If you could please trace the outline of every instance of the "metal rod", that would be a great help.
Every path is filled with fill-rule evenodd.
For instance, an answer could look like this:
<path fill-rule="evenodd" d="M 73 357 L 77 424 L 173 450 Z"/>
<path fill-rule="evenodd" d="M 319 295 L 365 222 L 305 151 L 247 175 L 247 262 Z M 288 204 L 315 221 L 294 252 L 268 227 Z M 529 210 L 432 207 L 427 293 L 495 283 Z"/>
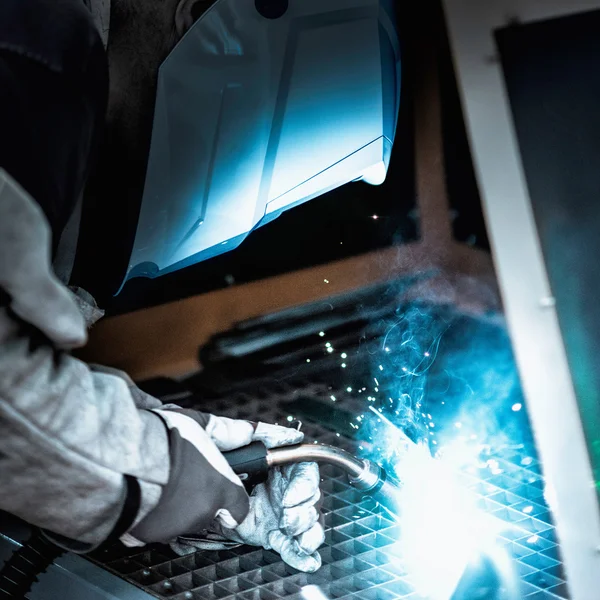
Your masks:
<path fill-rule="evenodd" d="M 352 478 L 359 478 L 363 473 L 366 467 L 365 461 L 357 458 L 350 453 L 342 449 L 331 446 L 312 444 L 302 444 L 300 445 L 270 449 L 267 455 L 267 460 L 269 467 L 282 466 L 288 464 L 304 462 L 315 462 L 331 464 L 340 468 Z"/>
<path fill-rule="evenodd" d="M 338 467 L 348 475 L 349 484 L 356 489 L 367 493 L 371 493 L 379 489 L 386 480 L 386 475 L 383 469 L 371 460 L 361 459 L 342 449 L 327 445 L 303 444 L 294 446 L 282 447 L 269 450 L 267 454 L 267 463 L 269 468 L 293 463 L 308 462 L 326 463 Z"/>

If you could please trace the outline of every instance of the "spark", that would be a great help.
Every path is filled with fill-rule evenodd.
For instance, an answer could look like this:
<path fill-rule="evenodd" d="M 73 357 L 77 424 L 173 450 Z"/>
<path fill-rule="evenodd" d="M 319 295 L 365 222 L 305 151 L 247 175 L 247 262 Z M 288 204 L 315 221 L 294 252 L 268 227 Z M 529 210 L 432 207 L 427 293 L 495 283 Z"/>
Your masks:
<path fill-rule="evenodd" d="M 342 363 L 341 366 L 342 368 L 346 368 L 347 364 L 346 366 L 346 363 Z"/>
<path fill-rule="evenodd" d="M 328 347 L 327 350 L 328 353 L 332 353 L 334 352 L 334 348 L 330 347 Z"/>
<path fill-rule="evenodd" d="M 325 332 L 321 331 L 320 333 L 319 331 L 319 336 L 322 337 L 326 336 L 325 335 Z"/>
<path fill-rule="evenodd" d="M 384 370 L 382 365 L 379 365 L 379 370 L 382 371 Z"/>
<path fill-rule="evenodd" d="M 328 279 L 324 279 L 324 283 L 327 284 L 329 284 L 330 283 Z"/>
<path fill-rule="evenodd" d="M 371 217 L 375 220 L 377 220 L 379 218 L 378 215 L 374 215 Z"/>
<path fill-rule="evenodd" d="M 367 408 L 373 413 L 387 425 L 396 433 L 398 434 L 401 440 L 404 444 L 408 444 L 413 447 L 417 446 L 404 432 L 402 429 L 397 426 L 384 415 L 381 413 L 382 409 L 377 410 L 372 405 Z"/>
<path fill-rule="evenodd" d="M 328 348 L 331 347 L 331 343 L 329 342 L 328 342 L 324 345 Z"/>
<path fill-rule="evenodd" d="M 306 361 L 308 363 L 312 362 L 311 361 L 311 360 L 307 358 Z"/>
<path fill-rule="evenodd" d="M 342 353 L 341 356 L 342 359 L 346 359 L 347 358 L 347 354 L 346 353 Z"/>
<path fill-rule="evenodd" d="M 389 347 L 385 347 L 385 352 L 389 353 L 391 351 Z"/>
<path fill-rule="evenodd" d="M 331 400 L 335 402 L 336 401 L 336 397 L 333 395 L 330 396 Z"/>
<path fill-rule="evenodd" d="M 377 378 L 374 378 L 374 381 L 377 386 L 378 386 L 380 385 Z"/>
<path fill-rule="evenodd" d="M 347 387 L 346 391 L 349 393 L 353 392 L 352 391 L 352 387 Z"/>
<path fill-rule="evenodd" d="M 499 464 L 497 460 L 493 459 L 487 462 L 487 466 L 489 467 L 490 471 L 493 475 L 497 475 L 503 473 L 503 470 L 499 468 Z"/>
<path fill-rule="evenodd" d="M 537 543 L 539 540 L 539 536 L 535 535 L 534 535 L 527 539 L 527 541 L 528 543 L 533 544 Z"/>
<path fill-rule="evenodd" d="M 520 403 L 515 403 L 512 407 L 513 412 L 517 412 L 521 411 L 522 407 L 522 404 Z"/>
<path fill-rule="evenodd" d="M 287 419 L 288 422 L 292 422 L 293 420 L 293 416 L 288 416 Z"/>
<path fill-rule="evenodd" d="M 530 505 L 523 508 L 523 512 L 526 514 L 531 514 L 533 510 L 533 506 Z"/>
<path fill-rule="evenodd" d="M 430 357 L 430 353 L 429 352 L 425 352 L 424 355 L 426 357 Z"/>

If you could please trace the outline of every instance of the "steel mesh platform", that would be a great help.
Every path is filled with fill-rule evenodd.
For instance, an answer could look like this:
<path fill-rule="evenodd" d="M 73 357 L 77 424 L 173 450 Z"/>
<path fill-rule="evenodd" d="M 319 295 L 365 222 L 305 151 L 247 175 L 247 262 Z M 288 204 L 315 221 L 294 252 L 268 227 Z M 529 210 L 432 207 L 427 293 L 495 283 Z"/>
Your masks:
<path fill-rule="evenodd" d="M 415 587 L 396 548 L 401 528 L 379 510 L 377 506 L 347 485 L 344 475 L 331 467 L 323 467 L 322 472 L 323 508 L 327 539 L 320 551 L 324 565 L 316 574 L 302 574 L 283 563 L 276 553 L 246 546 L 220 552 L 200 552 L 184 557 L 174 557 L 169 548 L 161 547 L 144 550 L 108 551 L 96 558 L 104 567 L 137 585 L 156 597 L 174 600 L 207 600 L 211 598 L 239 598 L 243 600 L 307 599 L 301 591 L 304 586 L 317 585 L 325 597 L 349 600 L 425 599 Z M 531 600 L 568 598 L 555 532 L 543 495 L 543 482 L 537 460 L 517 451 L 495 458 L 497 465 L 493 471 L 483 469 L 463 474 L 463 483 L 476 495 L 480 508 L 511 525 L 500 540 L 514 559 L 520 579 L 522 597 Z M 285 423 L 289 416 L 273 398 L 258 398 L 243 394 L 227 402 L 216 401 L 207 406 L 194 405 L 222 415 Z M 308 439 L 357 451 L 359 443 L 340 434 L 329 431 L 317 423 L 304 421 L 303 429 Z M 283 402 L 301 394 L 329 399 L 332 389 L 320 387 L 308 389 L 288 388 L 279 388 L 278 399 Z M 336 392 L 339 403 L 344 403 L 344 392 Z"/>

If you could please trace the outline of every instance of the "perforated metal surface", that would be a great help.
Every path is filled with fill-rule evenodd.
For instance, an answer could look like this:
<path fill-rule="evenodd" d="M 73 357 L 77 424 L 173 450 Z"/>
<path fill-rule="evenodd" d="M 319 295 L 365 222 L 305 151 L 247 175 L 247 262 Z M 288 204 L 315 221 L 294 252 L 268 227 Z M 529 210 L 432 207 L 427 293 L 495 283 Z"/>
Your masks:
<path fill-rule="evenodd" d="M 347 485 L 344 474 L 325 466 L 322 470 L 323 509 L 326 528 L 326 541 L 320 551 L 323 561 L 322 570 L 310 575 L 300 573 L 284 564 L 276 553 L 249 547 L 217 552 L 202 552 L 175 559 L 168 548 L 129 552 L 126 556 L 107 553 L 102 560 L 106 567 L 158 597 L 176 600 L 194 600 L 216 598 L 239 598 L 246 600 L 307 599 L 300 592 L 305 585 L 317 585 L 326 597 L 353 600 L 424 599 L 415 588 L 398 550 L 400 526 L 382 514 L 372 500 L 366 499 Z M 481 508 L 511 525 L 500 539 L 514 558 L 519 573 L 522 597 L 531 600 L 568 598 L 553 526 L 542 493 L 542 479 L 537 461 L 517 451 L 498 457 L 494 470 L 488 468 L 463 474 L 463 482 L 477 497 Z M 212 412 L 239 418 L 258 418 L 265 421 L 284 423 L 288 416 L 278 404 L 245 395 L 231 401 L 214 403 L 209 407 Z M 304 428 L 307 438 L 357 451 L 358 443 L 343 436 L 326 430 L 317 423 L 305 422 Z M 284 401 L 302 394 L 329 399 L 333 390 L 313 387 L 309 390 L 289 389 L 280 391 L 279 399 Z M 344 392 L 335 392 L 340 403 L 344 402 Z"/>

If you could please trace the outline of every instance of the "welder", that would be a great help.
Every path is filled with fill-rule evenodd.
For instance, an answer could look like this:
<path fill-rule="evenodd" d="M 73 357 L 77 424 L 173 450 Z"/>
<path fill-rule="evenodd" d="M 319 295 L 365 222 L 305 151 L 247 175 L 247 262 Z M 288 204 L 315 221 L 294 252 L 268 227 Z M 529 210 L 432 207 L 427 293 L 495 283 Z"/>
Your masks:
<path fill-rule="evenodd" d="M 291 428 L 222 418 L 163 404 L 141 391 L 125 373 L 85 364 L 69 353 L 86 342 L 88 328 L 103 315 L 95 301 L 108 289 L 111 295 L 130 277 L 160 275 L 218 254 L 238 244 L 252 230 L 292 206 L 356 178 L 379 184 L 385 175 L 397 117 L 397 52 L 393 33 L 381 35 L 382 1 L 366 0 L 351 2 L 354 13 L 343 16 L 348 0 L 313 1 L 195 0 L 2 0 L 0 12 L 0 508 L 41 528 L 57 544 L 81 554 L 118 539 L 127 545 L 170 543 L 177 552 L 246 543 L 274 549 L 294 568 L 313 572 L 322 564 L 317 550 L 325 538 L 319 515 L 319 472 L 315 462 L 272 468 L 268 480 L 249 495 L 221 453 L 261 440 L 269 449 L 301 442 L 303 434 Z M 319 26 L 289 54 L 292 11 L 313 11 L 303 16 L 305 25 L 326 12 L 324 25 L 348 25 L 327 35 L 335 47 L 350 43 L 358 49 L 341 61 L 333 46 L 330 50 L 347 85 L 325 90 L 333 79 L 324 60 L 323 73 L 306 71 L 301 52 L 325 52 Z M 338 149 L 316 147 L 325 141 L 321 115 L 309 106 L 320 103 L 336 110 Z M 306 137 L 287 130 L 286 113 L 293 122 L 304 109 Z M 355 100 L 357 115 L 349 119 L 340 103 L 345 93 Z M 361 49 L 360 40 L 374 14 L 375 25 Z M 100 292 L 103 271 L 116 274 Z M 348 34 L 356 21 L 362 29 L 350 41 Z M 280 57 L 268 44 L 281 44 Z M 121 224 L 134 224 L 128 237 Z M 288 61 L 275 75 L 277 61 Z"/>

